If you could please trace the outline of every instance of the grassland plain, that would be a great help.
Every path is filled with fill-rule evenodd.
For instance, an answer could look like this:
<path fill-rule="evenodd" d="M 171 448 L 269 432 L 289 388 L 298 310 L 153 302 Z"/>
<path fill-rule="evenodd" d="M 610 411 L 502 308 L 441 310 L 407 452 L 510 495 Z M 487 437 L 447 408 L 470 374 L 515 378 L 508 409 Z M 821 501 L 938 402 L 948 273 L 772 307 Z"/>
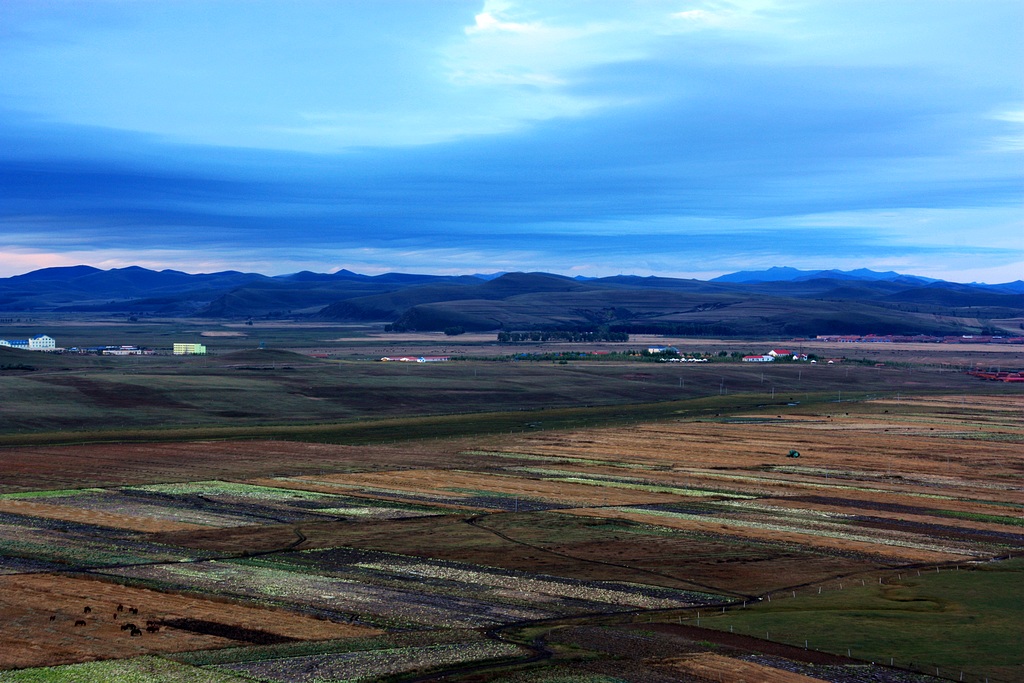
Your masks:
<path fill-rule="evenodd" d="M 0 591 L 0 648 L 15 666 L 73 664 L 1 673 L 13 680 L 88 680 L 92 666 L 144 680 L 418 680 L 432 671 L 456 673 L 465 681 L 675 681 L 706 675 L 787 679 L 784 672 L 834 681 L 919 681 L 908 662 L 933 665 L 924 637 L 882 640 L 894 614 L 938 638 L 952 625 L 965 624 L 965 644 L 987 637 L 993 656 L 981 662 L 964 653 L 938 662 L 941 676 L 1019 681 L 1021 648 L 1001 635 L 1015 623 L 1019 589 L 1001 592 L 1000 582 L 1020 582 L 1017 565 L 986 561 L 1024 550 L 1024 400 L 1019 388 L 980 382 L 938 364 L 747 367 L 732 363 L 685 367 L 646 362 L 514 363 L 480 360 L 430 366 L 326 361 L 291 354 L 253 351 L 222 358 L 143 360 L 138 373 L 114 374 L 105 360 L 0 376 L 76 393 L 81 411 L 97 417 L 89 431 L 57 431 L 61 418 L 41 409 L 35 431 L 6 430 L 2 455 L 0 577 L 12 589 Z M 808 651 L 783 625 L 757 637 L 769 594 L 783 617 L 843 633 L 870 630 L 849 661 L 842 643 Z M 748 634 L 705 628 L 720 608 L 751 620 Z M 129 636 L 117 606 L 133 607 L 158 630 Z M 222 412 L 167 429 L 162 411 Z M 405 388 L 433 414 L 386 402 Z M 277 396 L 283 415 L 238 415 Z M 902 669 L 864 663 L 887 661 L 870 647 L 885 641 Z M 123 391 L 144 414 L 121 425 Z M 986 583 L 970 584 L 968 562 L 992 569 Z M 289 406 L 297 386 L 305 406 L 330 406 L 320 414 Z M 929 585 L 938 565 L 943 603 Z M 235 391 L 217 399 L 215 389 L 230 380 Z M 525 410 L 509 410 L 511 386 Z M 385 671 L 376 665 L 389 658 L 405 664 Z M 347 393 L 334 386 L 345 372 L 351 384 Z M 25 406 L 2 414 L 29 420 Z M 921 584 L 910 585 L 909 573 L 921 568 Z M 820 611 L 821 599 L 848 600 Z"/>
<path fill-rule="evenodd" d="M 69 335 L 100 334 L 118 341 L 157 342 L 167 351 L 171 340 L 233 333 L 267 335 L 292 351 L 253 348 L 259 343 L 252 337 L 212 336 L 210 356 L 189 358 L 164 355 L 138 357 L 53 356 L 0 349 L 0 390 L 19 399 L 0 404 L 0 436 L 42 439 L 101 432 L 109 439 L 130 430 L 163 432 L 167 438 L 181 438 L 182 431 L 236 427 L 247 429 L 360 421 L 411 416 L 442 415 L 658 403 L 714 396 L 758 396 L 763 403 L 805 402 L 815 396 L 943 391 L 968 395 L 976 390 L 977 381 L 951 369 L 980 364 L 1003 367 L 1024 364 L 1022 350 L 1001 348 L 964 350 L 933 343 L 922 361 L 886 344 L 844 349 L 801 343 L 801 351 L 871 361 L 863 364 L 774 363 L 769 367 L 732 362 L 728 352 L 763 352 L 770 342 L 705 340 L 679 345 L 712 356 L 714 363 L 683 365 L 643 361 L 639 358 L 579 359 L 564 362 L 509 360 L 520 353 L 600 350 L 624 351 L 646 345 L 499 345 L 482 341 L 461 344 L 437 335 L 397 343 L 360 329 L 356 337 L 350 328 L 290 325 L 243 332 L 206 322 L 193 329 L 186 325 L 96 325 L 68 327 Z M 380 363 L 375 360 L 397 348 L 416 354 L 444 354 L 465 360 L 435 364 Z M 60 412 L 46 409 L 60 404 Z"/>
<path fill-rule="evenodd" d="M 767 632 L 772 639 L 836 653 L 848 652 L 862 659 L 897 663 L 908 668 L 931 672 L 936 667 L 948 677 L 967 669 L 972 680 L 982 676 L 993 681 L 1018 681 L 1024 673 L 1019 654 L 1024 650 L 1024 631 L 1020 628 L 1024 609 L 1024 560 L 1013 560 L 916 569 L 882 575 L 883 581 L 832 581 L 817 587 L 801 590 L 794 598 L 779 593 L 772 602 L 762 602 L 721 614 L 707 614 L 700 624 L 704 627 L 762 636 Z"/>

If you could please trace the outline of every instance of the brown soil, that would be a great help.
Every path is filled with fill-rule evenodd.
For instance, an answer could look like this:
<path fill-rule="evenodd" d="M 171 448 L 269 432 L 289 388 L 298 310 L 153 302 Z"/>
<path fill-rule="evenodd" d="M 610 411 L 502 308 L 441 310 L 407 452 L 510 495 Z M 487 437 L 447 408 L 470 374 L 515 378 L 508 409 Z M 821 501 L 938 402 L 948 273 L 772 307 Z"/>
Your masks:
<path fill-rule="evenodd" d="M 693 641 L 707 641 L 750 652 L 758 652 L 791 660 L 813 664 L 834 665 L 862 664 L 858 660 L 815 650 L 807 650 L 797 647 L 760 639 L 754 637 L 692 626 L 660 623 L 635 624 L 633 628 L 660 632 L 676 636 L 680 636 Z"/>
<path fill-rule="evenodd" d="M 435 467 L 441 460 L 454 466 L 471 463 L 475 458 L 442 451 L 439 447 L 428 445 L 359 447 L 278 441 L 191 442 L 156 444 L 108 444 L 38 447 L 11 447 L 0 450 L 4 466 L 0 492 L 175 482 L 217 479 L 246 479 L 254 477 L 291 476 L 325 472 L 368 471 L 406 467 Z"/>
<path fill-rule="evenodd" d="M 970 553 L 940 552 L 818 535 L 771 529 L 754 528 L 732 523 L 716 521 L 705 521 L 653 516 L 643 514 L 601 509 L 576 509 L 562 512 L 577 515 L 625 519 L 642 524 L 652 524 L 685 531 L 714 533 L 748 539 L 792 544 L 824 550 L 862 555 L 875 555 L 887 558 L 895 562 L 916 563 L 945 562 L 970 559 L 975 556 Z"/>
<path fill-rule="evenodd" d="M 653 664 L 654 668 L 686 674 L 713 681 L 729 681 L 733 683 L 811 683 L 822 680 L 776 668 L 710 653 L 701 653 L 687 656 L 665 659 Z"/>
<path fill-rule="evenodd" d="M 251 632 L 262 632 L 279 639 L 316 640 L 367 636 L 379 633 L 373 629 L 321 620 L 280 610 L 261 608 L 124 586 L 100 580 L 51 574 L 28 574 L 0 577 L 0 669 L 19 668 L 128 657 L 144 654 L 237 646 L 251 641 Z M 221 625 L 220 635 L 205 633 L 200 630 L 167 626 L 165 622 L 192 619 Z M 135 623 L 144 633 L 134 638 L 122 627 L 127 623 Z M 157 632 L 146 632 L 147 622 L 164 622 Z M 232 638 L 232 628 L 248 637 Z M 138 609 L 138 614 L 129 613 L 131 607 Z M 124 606 L 123 612 L 116 611 L 119 604 Z"/>
<path fill-rule="evenodd" d="M 59 505 L 14 499 L 0 499 L 0 512 L 5 512 L 51 519 L 57 519 L 101 526 L 144 532 L 181 531 L 191 531 L 204 530 L 208 528 L 201 525 L 157 519 L 142 516 L 116 513 L 78 508 L 71 505 Z"/>
<path fill-rule="evenodd" d="M 321 477 L 303 477 L 298 483 L 328 484 L 348 489 L 370 488 L 436 494 L 450 496 L 454 502 L 487 492 L 546 501 L 559 504 L 594 506 L 675 502 L 679 497 L 672 495 L 594 486 L 557 481 L 550 481 L 491 473 L 450 470 L 419 469 L 415 470 L 330 475 Z"/>

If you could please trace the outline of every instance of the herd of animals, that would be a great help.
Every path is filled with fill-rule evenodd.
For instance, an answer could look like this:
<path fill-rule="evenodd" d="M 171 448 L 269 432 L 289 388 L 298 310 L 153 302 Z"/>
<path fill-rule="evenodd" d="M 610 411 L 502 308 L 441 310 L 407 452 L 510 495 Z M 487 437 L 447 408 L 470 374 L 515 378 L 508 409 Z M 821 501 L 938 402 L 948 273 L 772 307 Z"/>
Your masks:
<path fill-rule="evenodd" d="M 143 635 L 143 629 L 132 622 L 128 621 L 120 625 L 121 631 L 128 631 L 130 636 L 135 637 Z M 139 612 L 138 607 L 126 607 L 122 604 L 118 604 L 116 610 L 113 614 L 113 619 L 118 620 L 120 615 L 126 612 L 130 615 L 138 616 Z M 151 633 L 157 633 L 160 629 L 160 624 L 158 621 L 148 620 L 145 623 L 145 631 Z M 88 621 L 84 618 L 79 618 L 74 621 L 74 627 L 83 627 L 88 625 Z M 83 615 L 90 615 L 93 611 L 90 605 L 83 608 Z M 50 615 L 49 621 L 54 622 L 57 620 L 57 615 Z"/>

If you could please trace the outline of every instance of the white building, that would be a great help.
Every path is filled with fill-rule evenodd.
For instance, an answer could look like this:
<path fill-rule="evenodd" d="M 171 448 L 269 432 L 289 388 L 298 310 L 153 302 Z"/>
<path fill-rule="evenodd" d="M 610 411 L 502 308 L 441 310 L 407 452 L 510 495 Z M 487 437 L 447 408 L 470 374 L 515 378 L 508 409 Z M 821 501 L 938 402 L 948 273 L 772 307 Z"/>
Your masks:
<path fill-rule="evenodd" d="M 55 339 L 45 334 L 33 337 L 28 340 L 28 348 L 31 350 L 54 350 L 56 347 Z"/>
<path fill-rule="evenodd" d="M 173 355 L 205 355 L 207 352 L 205 345 L 197 343 L 173 343 Z"/>
<path fill-rule="evenodd" d="M 47 335 L 37 335 L 28 339 L 8 340 L 0 339 L 0 346 L 26 350 L 53 351 L 56 347 L 56 343 L 54 339 Z"/>

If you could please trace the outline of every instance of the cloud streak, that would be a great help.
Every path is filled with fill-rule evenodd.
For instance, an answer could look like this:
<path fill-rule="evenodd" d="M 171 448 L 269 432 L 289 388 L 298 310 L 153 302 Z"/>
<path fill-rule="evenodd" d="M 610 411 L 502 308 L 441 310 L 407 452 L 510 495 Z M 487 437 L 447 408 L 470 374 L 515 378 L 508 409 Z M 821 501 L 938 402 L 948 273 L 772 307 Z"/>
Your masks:
<path fill-rule="evenodd" d="M 156 16 L 131 5 L 96 3 L 98 18 L 79 18 L 80 10 L 13 0 L 0 9 L 0 88 L 9 107 L 0 113 L 0 245 L 8 271 L 67 258 L 124 265 L 120 258 L 193 270 L 236 261 L 274 274 L 302 268 L 450 272 L 540 269 L 594 275 L 618 273 L 711 274 L 755 266 L 899 268 L 930 276 L 967 272 L 1004 281 L 1024 259 L 1022 197 L 1024 87 L 1005 64 L 1024 55 L 1006 21 L 1024 18 L 1019 5 L 992 1 L 981 14 L 959 4 L 939 4 L 925 17 L 919 3 L 660 3 L 510 3 L 397 3 L 386 13 L 370 5 L 311 2 L 294 11 L 282 3 L 167 3 Z M 206 10 L 214 12 L 193 39 L 176 37 Z M 938 49 L 955 36 L 957 51 Z"/>

